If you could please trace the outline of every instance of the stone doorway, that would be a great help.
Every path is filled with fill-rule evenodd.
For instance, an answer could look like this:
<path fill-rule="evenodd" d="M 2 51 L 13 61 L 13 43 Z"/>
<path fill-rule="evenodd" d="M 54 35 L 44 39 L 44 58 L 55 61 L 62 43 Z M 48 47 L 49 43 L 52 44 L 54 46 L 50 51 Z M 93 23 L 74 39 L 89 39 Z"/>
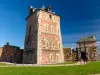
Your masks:
<path fill-rule="evenodd" d="M 81 52 L 81 58 L 83 61 L 87 61 L 87 56 L 86 52 Z"/>

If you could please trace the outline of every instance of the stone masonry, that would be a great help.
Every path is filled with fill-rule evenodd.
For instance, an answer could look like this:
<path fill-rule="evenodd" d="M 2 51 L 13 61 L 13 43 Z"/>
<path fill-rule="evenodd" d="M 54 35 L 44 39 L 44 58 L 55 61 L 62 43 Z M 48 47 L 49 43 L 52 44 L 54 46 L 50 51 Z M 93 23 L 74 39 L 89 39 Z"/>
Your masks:
<path fill-rule="evenodd" d="M 59 63 L 64 62 L 64 58 L 62 45 L 62 41 L 60 27 L 60 16 L 56 15 L 55 13 L 51 11 L 51 7 L 49 6 L 45 8 L 44 6 L 41 8 L 40 9 L 34 8 L 31 6 L 29 8 L 29 15 L 26 19 L 27 23 L 26 28 L 25 45 L 25 47 L 23 55 L 23 63 L 30 64 L 48 64 Z"/>

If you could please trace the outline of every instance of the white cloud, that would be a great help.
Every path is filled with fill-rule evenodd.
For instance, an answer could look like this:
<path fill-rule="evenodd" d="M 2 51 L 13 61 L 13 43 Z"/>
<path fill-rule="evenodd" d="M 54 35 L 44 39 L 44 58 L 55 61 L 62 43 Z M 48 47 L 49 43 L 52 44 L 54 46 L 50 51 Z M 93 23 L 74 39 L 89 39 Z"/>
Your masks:
<path fill-rule="evenodd" d="M 97 41 L 97 46 L 100 46 L 100 41 Z"/>

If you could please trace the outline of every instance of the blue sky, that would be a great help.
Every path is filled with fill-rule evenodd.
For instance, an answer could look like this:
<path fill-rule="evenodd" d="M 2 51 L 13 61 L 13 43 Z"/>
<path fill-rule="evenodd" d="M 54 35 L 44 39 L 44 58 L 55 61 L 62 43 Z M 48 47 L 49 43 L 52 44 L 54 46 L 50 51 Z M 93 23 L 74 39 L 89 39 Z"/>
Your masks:
<path fill-rule="evenodd" d="M 76 44 L 76 41 L 80 39 L 79 38 L 83 36 L 84 37 L 90 36 L 95 34 L 98 42 L 97 41 L 98 48 L 100 45 L 100 0 L 0 0 L 0 46 L 2 46 L 7 42 L 11 43 L 9 44 L 20 46 L 22 49 L 24 46 L 24 40 L 26 28 L 26 23 L 25 19 L 28 15 L 28 7 L 31 5 L 36 8 L 40 8 L 42 5 L 46 6 L 50 5 L 52 6 L 52 10 L 57 13 L 57 14 L 61 16 L 61 29 L 63 42 L 63 46 L 66 47 L 71 47 L 75 48 Z"/>

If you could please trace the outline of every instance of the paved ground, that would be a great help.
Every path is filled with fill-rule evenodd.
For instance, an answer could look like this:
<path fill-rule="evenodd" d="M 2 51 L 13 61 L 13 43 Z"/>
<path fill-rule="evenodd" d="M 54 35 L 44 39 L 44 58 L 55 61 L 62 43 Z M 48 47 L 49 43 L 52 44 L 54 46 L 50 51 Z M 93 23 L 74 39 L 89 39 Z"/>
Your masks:
<path fill-rule="evenodd" d="M 12 67 L 16 66 L 14 67 L 27 66 L 41 66 L 39 67 L 45 66 L 49 66 L 47 67 L 52 66 L 69 66 L 82 65 L 86 65 L 82 62 L 83 63 L 78 62 L 74 64 L 55 64 L 51 65 L 53 64 L 46 65 L 42 64 L 43 65 L 35 64 L 14 64 L 5 62 L 1 62 L 9 65 L 0 65 L 0 67 Z"/>

